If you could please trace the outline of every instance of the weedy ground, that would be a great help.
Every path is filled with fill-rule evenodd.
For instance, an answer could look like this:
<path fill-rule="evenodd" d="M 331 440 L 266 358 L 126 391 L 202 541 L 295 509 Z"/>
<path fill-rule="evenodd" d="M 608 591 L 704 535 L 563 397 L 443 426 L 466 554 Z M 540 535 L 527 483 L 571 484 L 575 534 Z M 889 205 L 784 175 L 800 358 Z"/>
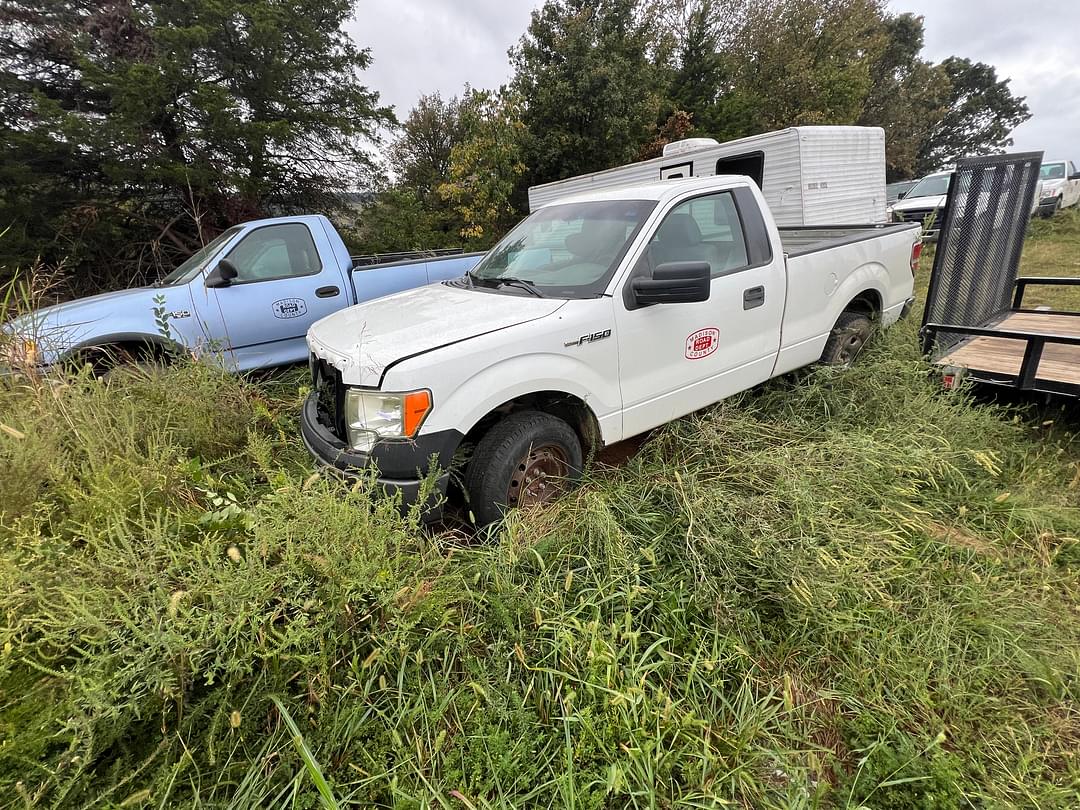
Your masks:
<path fill-rule="evenodd" d="M 1058 406 L 1006 405 L 939 389 L 917 352 L 916 315 L 874 343 L 852 371 L 821 370 L 783 379 L 657 431 L 625 466 L 595 469 L 585 485 L 545 512 L 515 516 L 492 538 L 426 531 L 366 489 L 313 476 L 294 418 L 304 390 L 300 371 L 256 383 L 185 363 L 163 372 L 3 381 L 0 394 L 0 807 L 632 807 L 1071 808 L 1080 804 L 1080 417 Z M 1065 273 L 1080 231 L 1080 216 L 1035 226 L 1026 272 Z"/>

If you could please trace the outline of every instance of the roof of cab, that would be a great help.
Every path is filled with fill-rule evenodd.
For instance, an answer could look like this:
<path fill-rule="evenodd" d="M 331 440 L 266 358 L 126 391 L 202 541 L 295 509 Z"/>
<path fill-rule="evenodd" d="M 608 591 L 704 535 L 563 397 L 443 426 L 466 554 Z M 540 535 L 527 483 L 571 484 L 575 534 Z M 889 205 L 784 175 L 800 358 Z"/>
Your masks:
<path fill-rule="evenodd" d="M 722 189 L 745 184 L 749 179 L 740 175 L 719 175 L 713 176 L 663 180 L 571 195 L 559 198 L 542 206 L 538 210 L 552 206 L 570 203 L 613 200 L 638 200 L 665 201 L 688 191 Z"/>

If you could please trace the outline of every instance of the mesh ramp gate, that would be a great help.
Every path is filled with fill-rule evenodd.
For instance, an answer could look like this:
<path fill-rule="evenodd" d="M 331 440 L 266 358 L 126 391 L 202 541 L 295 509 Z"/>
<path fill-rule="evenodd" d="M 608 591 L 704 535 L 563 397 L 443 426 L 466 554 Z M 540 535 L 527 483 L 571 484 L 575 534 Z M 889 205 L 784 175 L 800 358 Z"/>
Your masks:
<path fill-rule="evenodd" d="M 962 159 L 957 163 L 945 205 L 923 319 L 922 348 L 933 359 L 942 356 L 971 333 L 949 332 L 946 326 L 983 327 L 1010 310 L 1024 240 L 1038 182 L 1043 152 L 1031 152 Z M 926 324 L 943 325 L 928 328 Z"/>

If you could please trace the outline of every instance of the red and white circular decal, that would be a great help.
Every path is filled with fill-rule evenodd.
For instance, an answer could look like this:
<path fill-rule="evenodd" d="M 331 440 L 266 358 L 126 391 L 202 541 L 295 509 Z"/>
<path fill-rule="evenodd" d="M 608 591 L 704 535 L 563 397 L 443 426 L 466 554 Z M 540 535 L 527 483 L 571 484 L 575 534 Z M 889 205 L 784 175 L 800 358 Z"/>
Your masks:
<path fill-rule="evenodd" d="M 719 342 L 719 329 L 710 327 L 696 331 L 687 337 L 685 345 L 685 358 L 692 360 L 701 359 L 710 355 L 717 349 Z"/>

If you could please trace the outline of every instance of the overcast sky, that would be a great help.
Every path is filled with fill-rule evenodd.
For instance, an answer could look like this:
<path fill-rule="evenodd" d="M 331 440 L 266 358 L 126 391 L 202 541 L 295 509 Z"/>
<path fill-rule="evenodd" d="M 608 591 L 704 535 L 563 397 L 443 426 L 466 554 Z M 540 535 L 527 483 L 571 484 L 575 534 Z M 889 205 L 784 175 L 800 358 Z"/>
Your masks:
<path fill-rule="evenodd" d="M 1046 150 L 1046 158 L 1070 158 L 1080 163 L 1080 0 L 890 0 L 894 13 L 909 11 L 925 16 L 926 40 L 925 57 L 937 61 L 952 54 L 995 65 L 999 76 L 1010 78 L 1013 92 L 1025 96 L 1034 117 L 1014 132 L 1016 150 Z M 365 81 L 404 117 L 421 94 L 438 90 L 445 96 L 458 95 L 467 82 L 478 88 L 495 88 L 510 77 L 507 49 L 517 41 L 528 25 L 530 10 L 540 4 L 537 0 L 363 0 L 349 30 L 360 44 L 371 47 L 374 60 Z"/>

